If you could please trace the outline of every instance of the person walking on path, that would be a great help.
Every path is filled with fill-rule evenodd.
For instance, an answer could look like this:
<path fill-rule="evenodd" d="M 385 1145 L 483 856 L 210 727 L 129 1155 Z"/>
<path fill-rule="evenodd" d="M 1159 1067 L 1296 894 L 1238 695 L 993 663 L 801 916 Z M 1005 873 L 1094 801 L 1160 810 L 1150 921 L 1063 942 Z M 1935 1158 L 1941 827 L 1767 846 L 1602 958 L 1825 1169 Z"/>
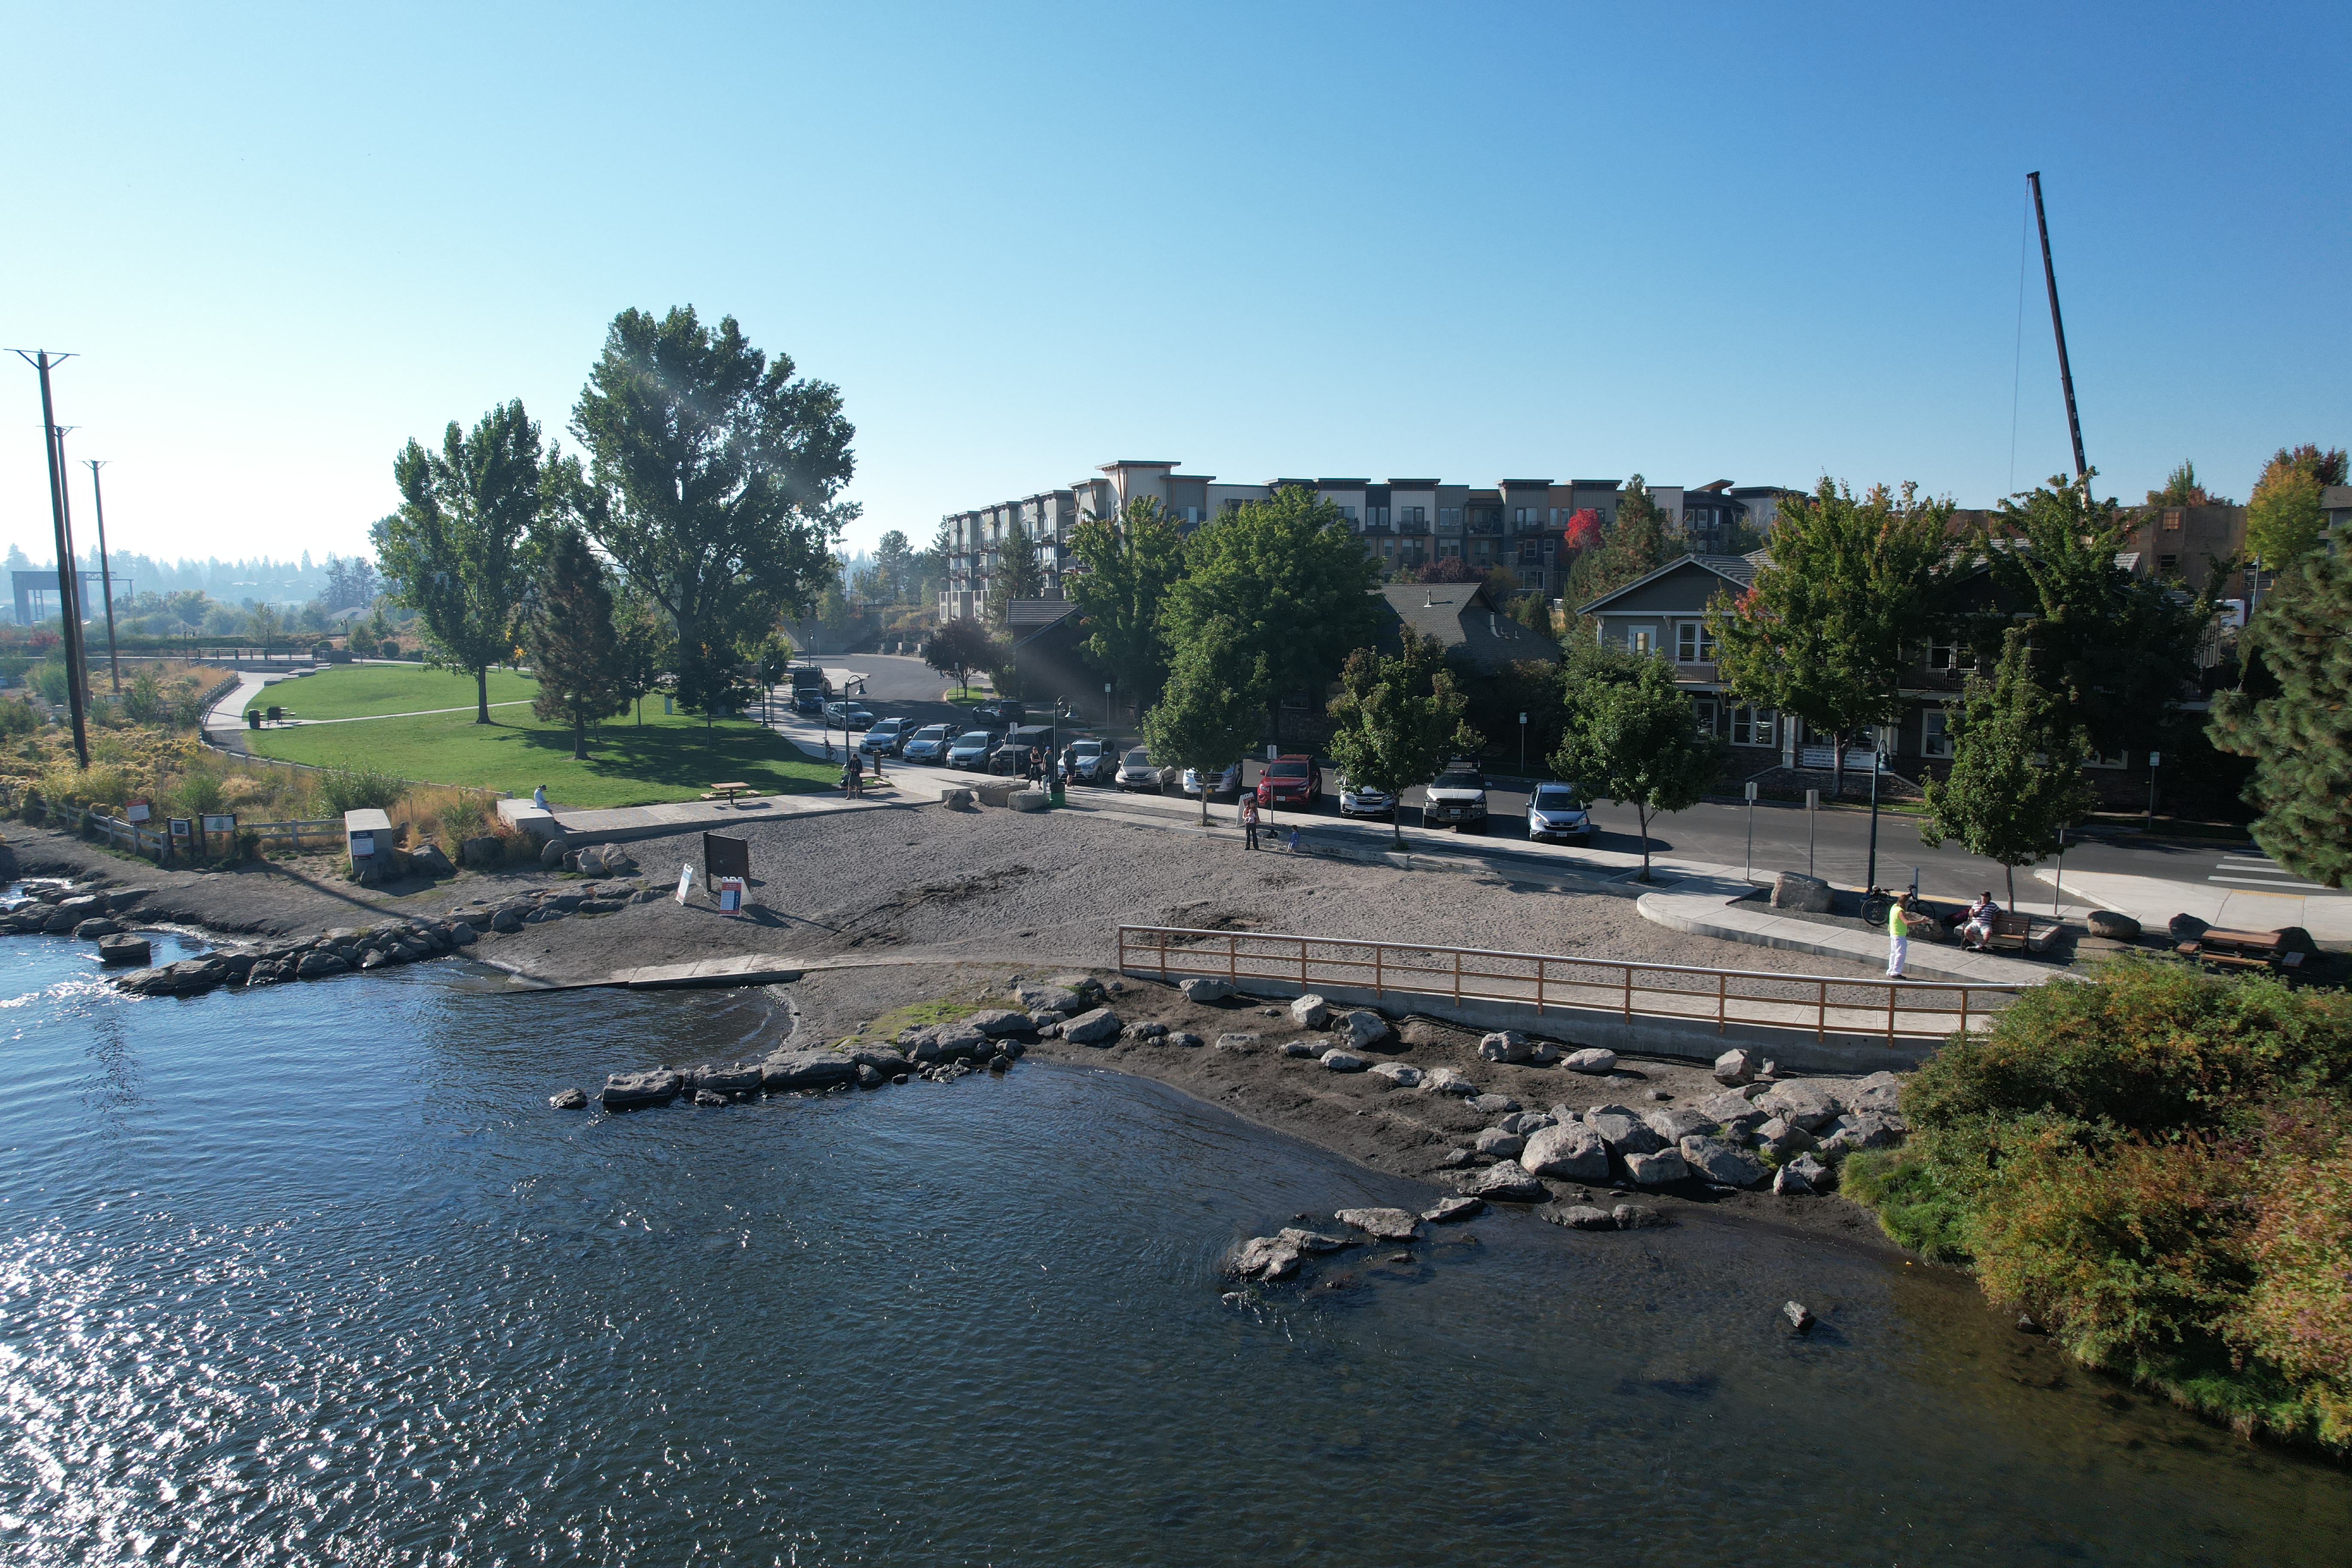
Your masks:
<path fill-rule="evenodd" d="M 862 779 L 863 765 L 859 754 L 853 750 L 848 752 L 844 776 L 845 798 L 857 798 L 862 793 Z"/>
<path fill-rule="evenodd" d="M 1242 795 L 1238 810 L 1240 821 L 1244 830 L 1245 838 L 1244 850 L 1256 850 L 1259 847 L 1257 840 L 1259 819 L 1257 804 L 1254 794 L 1244 792 Z"/>
<path fill-rule="evenodd" d="M 1890 946 L 1887 978 L 1903 978 L 1907 956 L 1908 930 L 1915 920 L 1926 918 L 1915 915 L 1909 907 L 1910 896 L 1906 894 L 1902 899 L 1889 900 L 1888 931 Z"/>

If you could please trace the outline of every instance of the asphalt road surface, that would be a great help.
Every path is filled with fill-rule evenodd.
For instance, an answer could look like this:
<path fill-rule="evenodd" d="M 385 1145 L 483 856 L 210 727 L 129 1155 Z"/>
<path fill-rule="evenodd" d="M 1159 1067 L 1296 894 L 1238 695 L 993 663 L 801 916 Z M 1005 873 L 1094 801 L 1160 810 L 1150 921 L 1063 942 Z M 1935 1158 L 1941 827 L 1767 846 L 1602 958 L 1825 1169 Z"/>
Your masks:
<path fill-rule="evenodd" d="M 1769 872 L 1807 869 L 1841 885 L 1862 886 L 1870 862 L 1872 826 L 1868 811 L 1853 807 L 1822 809 L 1811 821 L 1801 805 L 1759 802 L 1751 811 L 1746 805 L 1711 803 L 1650 821 L 1650 851 Z M 2312 891 L 2245 844 L 2199 846 L 2119 834 L 2069 846 L 2065 868 L 2129 874 L 2188 884 Z M 1920 842 L 1916 816 L 1881 812 L 1876 826 L 1876 881 L 1882 886 L 1908 887 L 1916 869 L 1921 892 L 1932 898 L 1964 900 L 1985 889 L 2007 904 L 2002 868 L 1950 846 L 1934 849 Z M 947 679 L 910 656 L 851 655 L 824 658 L 827 667 L 852 670 L 866 678 L 855 695 L 877 715 L 964 727 L 970 710 L 938 700 Z M 1445 834 L 1465 851 L 1507 854 L 1513 841 L 1524 841 L 1527 792 L 1518 783 L 1489 775 L 1489 823 L 1485 834 Z M 1637 854 L 1641 847 L 1634 809 L 1603 803 L 1593 807 L 1593 847 Z M 1316 817 L 1338 816 L 1335 777 L 1327 764 Z M 2051 895 L 2047 885 L 2020 874 L 2018 896 L 2026 908 Z M 1414 788 L 1404 797 L 1404 826 L 1418 828 L 1423 792 Z M 1246 775 L 1254 784 L 1262 764 L 1251 763 Z"/>

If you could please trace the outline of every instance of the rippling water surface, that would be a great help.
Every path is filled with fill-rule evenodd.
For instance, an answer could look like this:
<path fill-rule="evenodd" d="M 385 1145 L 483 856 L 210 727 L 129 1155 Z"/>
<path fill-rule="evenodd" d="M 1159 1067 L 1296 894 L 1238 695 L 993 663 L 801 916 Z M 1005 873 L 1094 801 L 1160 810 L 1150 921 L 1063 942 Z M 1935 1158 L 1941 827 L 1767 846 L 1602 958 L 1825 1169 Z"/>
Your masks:
<path fill-rule="evenodd" d="M 604 1116 L 550 1110 L 546 1095 L 617 1066 L 731 1056 L 780 1027 L 758 997 L 719 994 L 514 995 L 454 964 L 188 1001 L 123 999 L 100 985 L 87 945 L 22 937 L 0 942 L 0 1026 L 10 1089 L 0 1104 L 0 1551 L 9 1562 L 992 1563 L 1415 1563 L 1788 1557 L 1810 1563 L 2341 1563 L 2352 1559 L 2352 1479 L 2336 1468 L 2256 1448 L 2062 1364 L 2046 1345 L 1999 1328 L 1964 1283 L 1799 1238 L 1709 1225 L 1593 1237 L 1498 1215 L 1411 1250 L 1357 1251 L 1322 1268 L 1345 1288 L 1279 1288 L 1241 1308 L 1220 1302 L 1216 1264 L 1231 1242 L 1311 1210 L 1428 1195 L 1135 1079 L 1060 1068 L 754 1107 Z M 1825 1314 L 1820 1331 L 1792 1340 L 1775 1314 L 1794 1295 Z"/>

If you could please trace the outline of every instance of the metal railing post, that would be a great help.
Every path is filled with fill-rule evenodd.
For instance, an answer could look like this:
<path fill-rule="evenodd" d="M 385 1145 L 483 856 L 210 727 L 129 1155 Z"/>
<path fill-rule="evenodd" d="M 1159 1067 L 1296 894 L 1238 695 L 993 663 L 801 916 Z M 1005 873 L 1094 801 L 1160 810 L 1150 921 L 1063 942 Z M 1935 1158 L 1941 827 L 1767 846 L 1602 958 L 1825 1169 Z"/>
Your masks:
<path fill-rule="evenodd" d="M 1895 1037 L 1895 1020 L 1898 992 L 1895 982 L 1887 982 L 1888 999 L 1887 1005 L 1887 1039 L 1891 1048 Z"/>
<path fill-rule="evenodd" d="M 1227 934 L 1228 956 L 1228 982 L 1234 982 L 1238 980 L 1237 961 L 1237 936 L 1230 931 Z"/>
<path fill-rule="evenodd" d="M 1623 987 L 1622 1012 L 1622 1019 L 1630 1023 L 1631 1012 L 1631 999 L 1633 969 L 1630 963 L 1620 963 Z"/>
<path fill-rule="evenodd" d="M 1817 1043 L 1825 1039 L 1826 994 L 1826 980 L 1817 981 Z"/>
<path fill-rule="evenodd" d="M 1373 943 L 1375 976 L 1375 996 L 1377 1001 L 1383 999 L 1383 988 L 1384 972 L 1383 968 L 1384 952 L 1384 944 Z"/>
<path fill-rule="evenodd" d="M 1727 977 L 1723 972 L 1718 971 L 1717 976 L 1718 984 L 1718 1014 L 1717 1024 L 1719 1036 L 1725 1032 L 1726 1021 L 1726 998 Z"/>
<path fill-rule="evenodd" d="M 1455 949 L 1453 955 L 1453 990 L 1454 999 L 1458 1005 L 1461 999 L 1461 985 L 1462 954 L 1460 949 Z"/>
<path fill-rule="evenodd" d="M 1959 1031 L 1964 1040 L 1968 1030 L 1968 1020 L 1969 999 L 1969 992 L 1967 985 L 1960 986 Z"/>

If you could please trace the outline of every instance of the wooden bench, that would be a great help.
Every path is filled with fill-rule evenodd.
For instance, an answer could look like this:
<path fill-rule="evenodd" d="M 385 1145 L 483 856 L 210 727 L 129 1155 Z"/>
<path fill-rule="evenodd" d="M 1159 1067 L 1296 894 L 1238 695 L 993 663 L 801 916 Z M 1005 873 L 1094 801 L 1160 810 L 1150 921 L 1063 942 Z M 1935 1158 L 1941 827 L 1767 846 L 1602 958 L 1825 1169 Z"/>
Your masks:
<path fill-rule="evenodd" d="M 2284 950 L 2285 930 L 2258 931 L 2209 928 L 2200 936 L 2176 944 L 2175 952 L 2179 957 L 2231 968 L 2273 968 L 2293 970 L 2303 964 L 2305 953 Z"/>
<path fill-rule="evenodd" d="M 700 796 L 703 801 L 719 800 L 731 805 L 738 795 L 749 793 L 751 786 L 745 782 L 713 783 Z"/>
<path fill-rule="evenodd" d="M 2004 911 L 1994 918 L 1992 931 L 1984 945 L 1988 951 L 1997 946 L 2011 946 L 2021 952 L 2040 953 L 2047 950 L 2063 930 L 2057 923 L 2045 921 L 2039 927 L 2024 913 Z"/>

